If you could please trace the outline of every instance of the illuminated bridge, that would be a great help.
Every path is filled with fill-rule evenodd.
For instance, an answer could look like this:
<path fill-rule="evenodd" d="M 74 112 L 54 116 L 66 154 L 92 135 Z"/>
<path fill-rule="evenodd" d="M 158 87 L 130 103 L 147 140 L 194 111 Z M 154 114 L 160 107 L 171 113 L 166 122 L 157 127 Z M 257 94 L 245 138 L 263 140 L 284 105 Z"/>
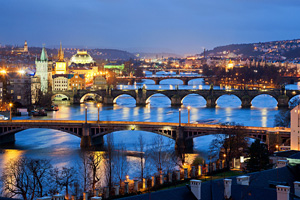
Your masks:
<path fill-rule="evenodd" d="M 0 144 L 11 143 L 15 142 L 15 134 L 21 131 L 32 128 L 42 128 L 59 130 L 76 136 L 81 138 L 81 147 L 85 148 L 87 147 L 94 146 L 103 147 L 104 142 L 102 137 L 105 135 L 113 132 L 127 130 L 135 131 L 137 130 L 150 132 L 165 136 L 175 140 L 175 149 L 179 149 L 187 151 L 192 151 L 193 147 L 193 138 L 206 135 L 219 134 L 225 130 L 233 127 L 219 125 L 197 124 L 191 124 L 183 123 L 180 127 L 178 123 L 154 122 L 140 122 L 118 121 L 88 121 L 56 120 L 14 120 L 10 121 L 6 120 L 0 120 Z M 249 137 L 253 138 L 257 138 L 263 141 L 268 140 L 268 134 L 279 134 L 284 141 L 290 138 L 290 129 L 288 128 L 251 127 L 244 127 Z"/>
<path fill-rule="evenodd" d="M 117 77 L 117 79 L 118 81 L 127 82 L 131 85 L 135 84 L 134 83 L 134 82 L 144 80 L 152 80 L 154 81 L 156 85 L 161 84 L 159 83 L 163 80 L 170 79 L 177 79 L 182 81 L 183 83 L 183 85 L 188 85 L 188 82 L 191 80 L 202 78 L 207 79 L 205 78 L 209 78 L 205 76 L 201 76 L 197 75 L 199 76 L 169 76 L 151 77 Z M 211 76 L 210 79 L 212 79 Z"/>
<path fill-rule="evenodd" d="M 60 91 L 54 92 L 53 99 L 56 95 L 61 94 L 67 96 L 71 103 L 80 103 L 84 102 L 84 97 L 88 95 L 92 95 L 96 96 L 94 101 L 101 102 L 106 105 L 113 105 L 116 101 L 121 95 L 128 95 L 134 98 L 137 106 L 145 106 L 149 101 L 152 96 L 156 94 L 162 94 L 171 100 L 171 106 L 181 106 L 184 98 L 191 94 L 195 94 L 203 97 L 206 101 L 206 107 L 215 107 L 219 98 L 224 95 L 232 95 L 237 97 L 240 99 L 242 107 L 247 108 L 251 107 L 253 99 L 258 96 L 264 94 L 269 95 L 274 98 L 278 102 L 277 107 L 288 107 L 290 99 L 297 95 L 300 95 L 300 90 L 269 89 L 259 90 L 217 90 L 213 89 L 203 90 L 196 89 L 182 90 L 177 89 L 171 90 L 148 90 L 144 88 L 134 90 L 117 89 L 97 90 L 94 91 L 90 90 L 66 91 Z"/>

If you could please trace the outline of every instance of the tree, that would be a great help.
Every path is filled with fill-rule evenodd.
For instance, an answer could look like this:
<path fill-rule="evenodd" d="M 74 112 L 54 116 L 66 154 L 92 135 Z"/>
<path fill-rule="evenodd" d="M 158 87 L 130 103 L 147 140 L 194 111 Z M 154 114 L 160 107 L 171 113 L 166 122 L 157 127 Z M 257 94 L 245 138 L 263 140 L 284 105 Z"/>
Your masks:
<path fill-rule="evenodd" d="M 55 181 L 56 185 L 60 187 L 61 189 L 65 189 L 66 198 L 69 199 L 69 191 L 70 187 L 74 186 L 77 181 L 77 172 L 74 167 L 62 167 L 62 169 L 56 168 L 51 171 L 51 174 Z"/>
<path fill-rule="evenodd" d="M 138 138 L 137 151 L 139 151 L 139 156 L 138 154 L 139 160 L 140 166 L 139 164 L 140 172 L 140 177 L 142 181 L 144 177 L 145 164 L 147 159 L 147 155 L 145 151 L 146 151 L 146 143 L 144 138 L 142 134 L 140 134 Z"/>
<path fill-rule="evenodd" d="M 32 200 L 39 196 L 43 196 L 46 193 L 43 188 L 48 183 L 50 171 L 52 167 L 49 160 L 35 159 L 25 158 L 21 158 L 16 160 L 10 160 L 6 165 L 3 170 L 1 179 L 3 183 L 4 190 L 4 194 L 8 197 L 21 197 L 26 200 Z"/>
<path fill-rule="evenodd" d="M 124 145 L 123 144 L 119 144 L 116 148 L 114 158 L 114 167 L 115 177 L 119 183 L 121 186 L 121 184 L 128 172 L 128 165 L 126 153 L 126 149 Z"/>
<path fill-rule="evenodd" d="M 289 109 L 285 110 L 280 110 L 280 112 L 279 113 L 275 115 L 274 126 L 279 127 L 290 127 L 290 120 L 291 122 L 290 115 L 290 111 L 300 103 L 300 98 L 293 98 L 289 103 Z"/>
<path fill-rule="evenodd" d="M 113 184 L 113 166 L 114 148 L 114 143 L 113 134 L 108 134 L 106 140 L 107 138 L 107 148 L 105 156 L 106 179 L 107 183 L 108 186 L 110 191 L 111 191 Z"/>
<path fill-rule="evenodd" d="M 251 172 L 263 170 L 271 168 L 271 164 L 269 162 L 269 153 L 266 145 L 262 143 L 258 140 L 254 140 L 256 141 L 250 145 L 252 146 L 249 147 L 249 155 L 250 159 L 246 161 L 247 165 L 247 170 L 251 171 Z"/>
<path fill-rule="evenodd" d="M 217 156 L 220 152 L 219 153 L 220 148 L 223 148 L 224 153 L 226 157 L 227 166 L 229 166 L 229 162 L 234 158 L 239 158 L 248 147 L 248 140 L 246 131 L 244 127 L 238 124 L 234 123 L 226 123 L 222 125 L 221 126 L 221 133 L 217 135 L 215 135 L 215 139 L 211 142 L 210 146 L 211 156 L 213 157 Z"/>

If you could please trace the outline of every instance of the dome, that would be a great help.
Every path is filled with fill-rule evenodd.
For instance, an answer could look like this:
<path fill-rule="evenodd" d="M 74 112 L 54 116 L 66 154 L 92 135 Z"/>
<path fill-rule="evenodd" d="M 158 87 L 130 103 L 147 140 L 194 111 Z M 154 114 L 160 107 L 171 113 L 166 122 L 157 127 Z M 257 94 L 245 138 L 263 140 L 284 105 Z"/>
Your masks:
<path fill-rule="evenodd" d="M 81 64 L 88 64 L 93 63 L 95 62 L 91 56 L 86 52 L 88 51 L 77 51 L 77 54 L 73 55 L 70 60 L 72 62 L 70 63 Z"/>

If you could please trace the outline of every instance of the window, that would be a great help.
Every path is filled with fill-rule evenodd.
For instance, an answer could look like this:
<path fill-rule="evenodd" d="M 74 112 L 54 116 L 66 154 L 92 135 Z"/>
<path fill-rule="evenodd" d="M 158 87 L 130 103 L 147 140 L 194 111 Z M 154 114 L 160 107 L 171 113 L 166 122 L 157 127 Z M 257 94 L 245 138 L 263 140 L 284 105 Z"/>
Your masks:
<path fill-rule="evenodd" d="M 21 96 L 17 96 L 17 99 L 20 100 L 21 98 Z"/>
<path fill-rule="evenodd" d="M 14 90 L 11 90 L 11 94 L 15 93 L 14 92 Z"/>

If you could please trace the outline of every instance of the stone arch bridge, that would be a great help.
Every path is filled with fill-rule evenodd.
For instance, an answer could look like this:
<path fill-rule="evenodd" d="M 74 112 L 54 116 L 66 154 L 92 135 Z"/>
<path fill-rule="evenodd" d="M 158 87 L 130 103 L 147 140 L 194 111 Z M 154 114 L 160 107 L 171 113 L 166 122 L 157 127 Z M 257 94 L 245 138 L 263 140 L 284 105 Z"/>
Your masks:
<path fill-rule="evenodd" d="M 181 126 L 177 123 L 153 122 L 139 122 L 117 121 L 88 121 L 56 120 L 14 120 L 10 121 L 4 120 L 0 120 L 0 144 L 11 143 L 15 142 L 15 134 L 26 129 L 37 128 L 42 128 L 59 130 L 76 136 L 81 138 L 81 147 L 85 148 L 87 147 L 94 146 L 103 147 L 104 142 L 102 137 L 105 135 L 116 131 L 129 130 L 133 131 L 138 130 L 151 132 L 168 137 L 176 141 L 175 144 L 175 149 L 186 152 L 191 152 L 193 148 L 193 138 L 206 135 L 215 134 L 220 134 L 224 129 L 233 128 L 228 126 L 201 124 L 181 124 Z M 286 128 L 283 129 L 263 127 L 244 127 L 249 137 L 256 138 L 266 141 L 268 133 L 273 133 L 280 134 L 283 140 L 286 140 L 290 138 L 290 129 Z"/>
<path fill-rule="evenodd" d="M 233 95 L 239 98 L 241 102 L 241 106 L 244 108 L 248 108 L 252 106 L 252 100 L 256 97 L 263 94 L 269 95 L 273 97 L 278 103 L 278 107 L 288 107 L 290 99 L 295 96 L 300 94 L 300 90 L 284 90 L 276 89 L 254 90 L 212 90 L 214 89 L 206 90 L 199 90 L 195 89 L 187 90 L 148 90 L 144 88 L 143 89 L 131 90 L 121 90 L 117 89 L 99 90 L 94 91 L 88 90 L 80 90 L 75 92 L 69 91 L 56 92 L 53 94 L 64 94 L 70 99 L 71 103 L 80 103 L 82 98 L 86 95 L 91 94 L 95 94 L 98 96 L 97 101 L 105 104 L 106 105 L 112 105 L 116 102 L 117 98 L 123 95 L 129 95 L 135 99 L 137 106 L 145 106 L 148 102 L 151 96 L 155 94 L 162 94 L 169 98 L 172 106 L 181 106 L 184 98 L 188 95 L 192 94 L 196 94 L 202 96 L 206 101 L 206 107 L 216 107 L 218 98 L 224 95 Z"/>
<path fill-rule="evenodd" d="M 202 78 L 206 79 L 209 77 L 205 76 L 201 76 L 197 75 L 199 76 L 169 76 L 151 77 L 117 77 L 117 81 L 120 82 L 126 82 L 133 86 L 134 82 L 144 80 L 153 80 L 155 83 L 155 85 L 159 85 L 162 80 L 171 79 L 177 79 L 182 81 L 183 83 L 183 85 L 188 85 L 188 82 L 192 80 Z M 212 79 L 214 78 L 210 77 L 208 78 Z"/>

